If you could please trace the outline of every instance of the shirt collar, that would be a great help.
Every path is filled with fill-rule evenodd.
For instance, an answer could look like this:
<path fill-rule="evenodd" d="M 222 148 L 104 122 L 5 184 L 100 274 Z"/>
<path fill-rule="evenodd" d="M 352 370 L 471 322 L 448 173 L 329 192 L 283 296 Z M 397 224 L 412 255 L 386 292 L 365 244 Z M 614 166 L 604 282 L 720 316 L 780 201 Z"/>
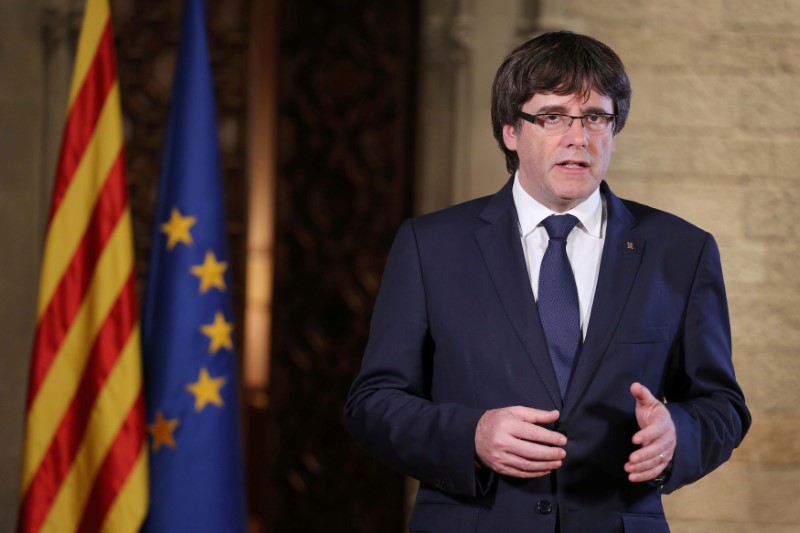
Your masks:
<path fill-rule="evenodd" d="M 537 201 L 526 192 L 521 185 L 517 171 L 515 175 L 512 191 L 518 217 L 521 235 L 524 237 L 534 230 L 541 222 L 545 218 L 555 213 Z M 572 214 L 578 218 L 580 227 L 594 237 L 601 238 L 602 222 L 602 207 L 601 194 L 598 187 L 589 197 L 572 209 L 563 214 Z"/>

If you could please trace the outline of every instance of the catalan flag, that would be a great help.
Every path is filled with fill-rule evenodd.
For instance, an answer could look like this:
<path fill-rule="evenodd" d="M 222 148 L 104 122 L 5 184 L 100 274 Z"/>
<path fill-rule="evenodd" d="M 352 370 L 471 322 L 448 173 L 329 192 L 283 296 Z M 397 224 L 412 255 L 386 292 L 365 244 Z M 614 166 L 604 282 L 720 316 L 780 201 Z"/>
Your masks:
<path fill-rule="evenodd" d="M 29 384 L 18 531 L 48 531 L 138 531 L 147 510 L 147 457 L 142 381 L 139 321 L 136 298 L 131 216 L 127 198 L 119 93 L 108 0 L 87 0 L 73 72 L 66 121 L 47 231 L 39 291 L 37 328 Z"/>
<path fill-rule="evenodd" d="M 244 478 L 242 469 L 230 272 L 213 88 L 206 41 L 203 0 L 185 0 L 181 33 L 160 179 L 152 244 L 149 278 L 143 320 L 143 338 L 150 459 L 151 506 L 144 531 L 234 532 L 246 530 Z"/>

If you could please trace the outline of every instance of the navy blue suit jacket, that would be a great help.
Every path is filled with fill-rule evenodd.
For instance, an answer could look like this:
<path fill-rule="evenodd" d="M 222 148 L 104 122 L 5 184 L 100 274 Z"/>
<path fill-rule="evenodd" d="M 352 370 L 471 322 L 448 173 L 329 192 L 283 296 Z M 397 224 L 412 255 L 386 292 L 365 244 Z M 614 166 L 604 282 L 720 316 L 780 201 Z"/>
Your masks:
<path fill-rule="evenodd" d="M 606 236 L 588 331 L 563 402 L 546 347 L 522 251 L 510 180 L 499 193 L 407 221 L 399 230 L 385 268 L 362 368 L 351 389 L 344 414 L 350 431 L 363 447 L 421 482 L 410 525 L 410 531 L 443 532 L 552 532 L 558 515 L 561 532 L 668 532 L 660 495 L 697 480 L 727 460 L 748 429 L 751 420 L 732 367 L 729 319 L 718 249 L 711 235 L 674 216 L 615 196 L 604 182 L 600 187 L 608 205 Z M 516 405 L 562 412 L 553 428 L 569 438 L 562 467 L 549 476 L 528 481 L 476 468 L 474 439 L 477 422 L 485 410 Z M 638 380 L 666 402 L 678 432 L 672 474 L 662 489 L 628 481 L 623 465 L 634 448 L 630 438 L 638 430 L 629 386 Z"/>

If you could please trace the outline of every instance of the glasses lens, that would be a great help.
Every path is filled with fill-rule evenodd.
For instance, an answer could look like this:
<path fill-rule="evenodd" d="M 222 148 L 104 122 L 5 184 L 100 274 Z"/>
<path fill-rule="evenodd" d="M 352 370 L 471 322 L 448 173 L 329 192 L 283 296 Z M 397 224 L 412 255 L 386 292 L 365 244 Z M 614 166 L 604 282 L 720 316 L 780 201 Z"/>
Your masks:
<path fill-rule="evenodd" d="M 582 122 L 585 129 L 590 133 L 602 133 L 607 131 L 613 119 L 614 116 L 594 114 L 582 116 Z"/>
<path fill-rule="evenodd" d="M 546 114 L 544 115 L 537 115 L 536 120 L 534 124 L 542 131 L 548 133 L 560 133 L 567 130 L 572 120 L 569 116 L 558 114 Z"/>

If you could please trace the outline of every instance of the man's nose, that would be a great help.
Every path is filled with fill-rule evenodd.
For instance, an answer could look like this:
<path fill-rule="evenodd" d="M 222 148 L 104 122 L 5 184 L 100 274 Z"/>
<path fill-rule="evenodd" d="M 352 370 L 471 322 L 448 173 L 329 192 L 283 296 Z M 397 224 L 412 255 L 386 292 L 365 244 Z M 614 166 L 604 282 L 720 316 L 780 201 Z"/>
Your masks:
<path fill-rule="evenodd" d="M 570 145 L 576 145 L 583 146 L 588 143 L 588 133 L 582 122 L 582 118 L 573 118 L 572 122 L 567 130 L 564 134 L 565 140 L 567 140 Z"/>

